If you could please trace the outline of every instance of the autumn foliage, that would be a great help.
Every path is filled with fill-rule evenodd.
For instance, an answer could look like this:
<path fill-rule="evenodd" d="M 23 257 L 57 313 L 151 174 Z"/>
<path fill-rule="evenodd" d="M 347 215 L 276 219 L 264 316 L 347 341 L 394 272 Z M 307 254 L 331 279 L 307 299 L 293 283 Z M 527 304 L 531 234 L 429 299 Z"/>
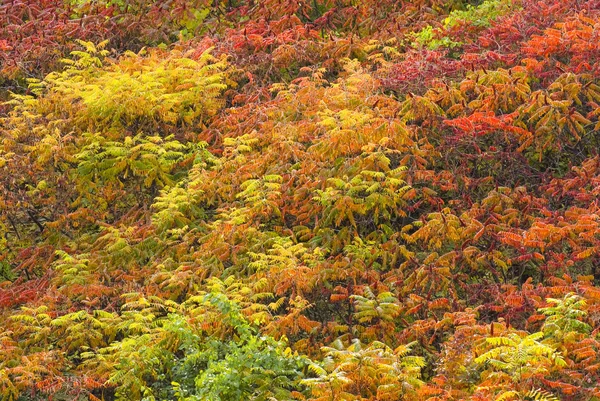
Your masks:
<path fill-rule="evenodd" d="M 0 396 L 1 400 L 305 400 L 497 400 L 600 400 L 600 2 L 596 0 L 375 1 L 49 0 L 0 2 Z"/>

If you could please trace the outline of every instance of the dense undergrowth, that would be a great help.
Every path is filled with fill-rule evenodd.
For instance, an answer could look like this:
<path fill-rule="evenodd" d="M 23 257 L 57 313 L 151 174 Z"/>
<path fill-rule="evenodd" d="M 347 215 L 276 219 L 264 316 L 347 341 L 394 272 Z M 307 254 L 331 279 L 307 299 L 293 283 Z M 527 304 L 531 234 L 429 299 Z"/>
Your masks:
<path fill-rule="evenodd" d="M 376 1 L 328 0 L 301 1 L 125 0 L 8 0 L 0 4 L 0 390 L 2 400 L 433 400 L 600 400 L 600 2 L 596 0 Z"/>

